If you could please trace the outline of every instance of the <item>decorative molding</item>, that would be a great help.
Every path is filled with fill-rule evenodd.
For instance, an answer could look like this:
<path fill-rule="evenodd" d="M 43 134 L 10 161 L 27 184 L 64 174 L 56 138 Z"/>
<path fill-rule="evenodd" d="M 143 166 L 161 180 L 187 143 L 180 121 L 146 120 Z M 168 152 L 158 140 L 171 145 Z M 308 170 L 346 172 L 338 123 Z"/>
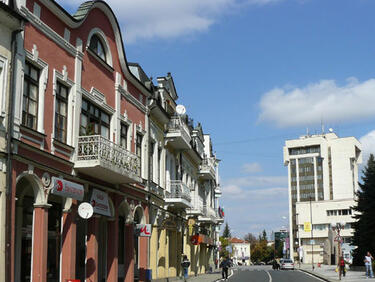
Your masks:
<path fill-rule="evenodd" d="M 71 44 L 67 41 L 61 36 L 53 30 L 47 25 L 43 22 L 35 15 L 28 10 L 25 6 L 22 6 L 20 10 L 21 12 L 29 21 L 32 24 L 45 34 L 48 37 L 65 50 L 71 55 L 77 57 L 75 56 L 83 57 L 83 53 L 79 51 Z"/>
<path fill-rule="evenodd" d="M 91 92 L 89 92 L 85 89 L 82 86 L 81 91 L 83 96 L 96 104 L 101 107 L 105 110 L 111 114 L 113 114 L 115 113 L 115 109 L 110 106 L 106 104 L 105 96 L 98 90 L 93 87 L 91 88 Z"/>
<path fill-rule="evenodd" d="M 101 28 L 96 27 L 92 29 L 91 29 L 88 36 L 86 43 L 86 49 L 91 51 L 89 48 L 90 43 L 92 35 L 97 35 L 103 41 L 101 42 L 104 46 L 105 50 L 106 59 L 105 63 L 109 65 L 112 69 L 113 72 L 113 63 L 112 56 L 109 43 L 104 32 L 100 29 Z"/>
<path fill-rule="evenodd" d="M 121 94 L 122 95 L 135 106 L 144 113 L 146 113 L 146 106 L 145 106 L 137 99 L 126 90 L 125 91 L 124 87 L 119 84 L 115 84 L 115 86 L 116 90 L 120 92 Z"/>

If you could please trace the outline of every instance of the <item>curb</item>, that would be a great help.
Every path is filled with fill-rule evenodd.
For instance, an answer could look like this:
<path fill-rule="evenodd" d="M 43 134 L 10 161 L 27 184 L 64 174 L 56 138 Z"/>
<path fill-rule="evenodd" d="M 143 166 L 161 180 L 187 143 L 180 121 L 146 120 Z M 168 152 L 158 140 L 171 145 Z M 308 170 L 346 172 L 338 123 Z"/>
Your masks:
<path fill-rule="evenodd" d="M 307 273 L 320 279 L 328 282 L 334 282 L 339 281 L 338 279 L 336 280 L 337 279 L 333 280 L 328 278 L 322 275 L 312 271 L 301 269 L 297 269 L 300 271 Z"/>

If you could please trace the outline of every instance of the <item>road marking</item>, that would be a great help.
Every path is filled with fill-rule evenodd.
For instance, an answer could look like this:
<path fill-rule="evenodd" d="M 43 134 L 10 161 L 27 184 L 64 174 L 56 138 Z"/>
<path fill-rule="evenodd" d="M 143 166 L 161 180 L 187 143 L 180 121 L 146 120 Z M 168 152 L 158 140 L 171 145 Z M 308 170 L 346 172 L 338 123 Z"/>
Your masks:
<path fill-rule="evenodd" d="M 272 282 L 272 277 L 268 271 L 264 271 L 268 274 L 269 278 L 269 282 Z"/>
<path fill-rule="evenodd" d="M 311 274 L 307 272 L 303 271 L 297 269 L 297 271 L 298 271 L 304 274 L 320 281 L 326 281 L 322 279 L 317 276 Z"/>
<path fill-rule="evenodd" d="M 234 275 L 234 272 L 231 268 L 230 271 L 231 273 L 228 277 L 228 279 Z M 225 279 L 219 279 L 214 282 L 227 281 Z"/>

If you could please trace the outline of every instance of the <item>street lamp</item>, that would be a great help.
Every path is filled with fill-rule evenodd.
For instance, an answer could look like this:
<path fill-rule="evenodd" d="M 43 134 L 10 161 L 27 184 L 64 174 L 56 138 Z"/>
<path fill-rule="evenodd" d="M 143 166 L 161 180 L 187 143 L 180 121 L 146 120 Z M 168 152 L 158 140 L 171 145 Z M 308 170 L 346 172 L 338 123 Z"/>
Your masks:
<path fill-rule="evenodd" d="M 345 227 L 345 222 L 340 222 L 342 223 L 332 223 L 331 226 L 332 230 L 336 232 L 336 237 L 335 235 L 334 241 L 338 243 L 338 262 L 341 255 L 341 249 L 342 237 L 340 233 Z"/>

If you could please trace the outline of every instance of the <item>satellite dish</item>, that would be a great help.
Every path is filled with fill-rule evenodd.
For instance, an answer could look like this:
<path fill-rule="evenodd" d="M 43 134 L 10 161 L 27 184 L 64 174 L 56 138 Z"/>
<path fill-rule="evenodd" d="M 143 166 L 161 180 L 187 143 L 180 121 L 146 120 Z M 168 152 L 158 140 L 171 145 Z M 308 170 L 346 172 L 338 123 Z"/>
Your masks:
<path fill-rule="evenodd" d="M 93 207 L 90 203 L 86 202 L 84 202 L 80 204 L 78 208 L 78 213 L 81 218 L 86 219 L 90 218 L 93 214 Z"/>
<path fill-rule="evenodd" d="M 333 128 L 329 128 L 329 132 L 332 133 L 333 132 Z"/>
<path fill-rule="evenodd" d="M 182 105 L 181 104 L 176 106 L 176 111 L 178 115 L 184 115 L 186 112 L 186 108 Z"/>

